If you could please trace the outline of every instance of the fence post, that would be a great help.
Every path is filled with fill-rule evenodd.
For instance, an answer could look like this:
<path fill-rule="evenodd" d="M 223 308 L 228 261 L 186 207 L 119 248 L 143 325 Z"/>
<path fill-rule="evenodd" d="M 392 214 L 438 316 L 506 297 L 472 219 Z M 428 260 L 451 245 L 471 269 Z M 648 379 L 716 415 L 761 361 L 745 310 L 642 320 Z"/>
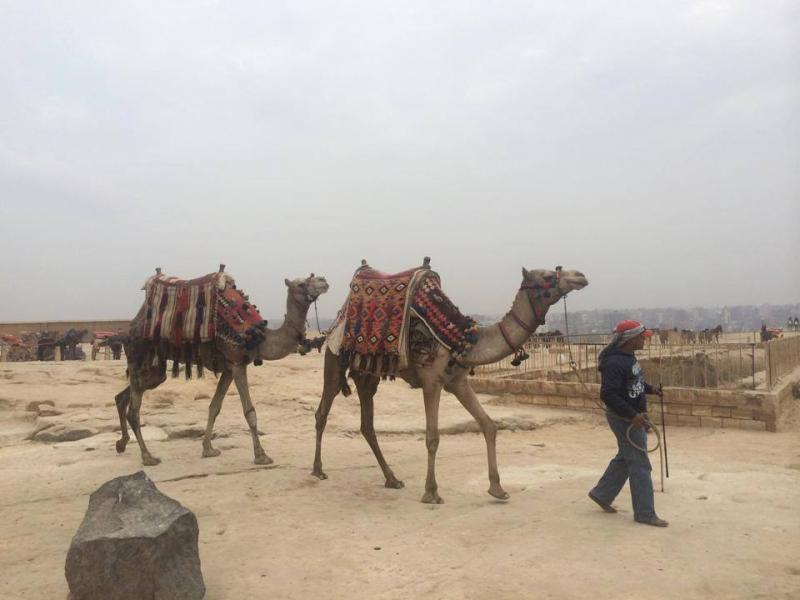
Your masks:
<path fill-rule="evenodd" d="M 768 391 L 771 391 L 773 386 L 773 380 L 772 363 L 770 355 L 770 347 L 771 345 L 769 341 L 764 343 L 765 363 L 766 385 Z"/>

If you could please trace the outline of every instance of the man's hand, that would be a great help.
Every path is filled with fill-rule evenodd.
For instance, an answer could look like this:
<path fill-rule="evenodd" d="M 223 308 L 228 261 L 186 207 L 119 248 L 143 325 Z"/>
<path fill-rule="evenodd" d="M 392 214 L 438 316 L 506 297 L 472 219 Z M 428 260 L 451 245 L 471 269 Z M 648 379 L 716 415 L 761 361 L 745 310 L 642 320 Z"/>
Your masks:
<path fill-rule="evenodd" d="M 644 415 L 642 414 L 637 414 L 632 420 L 632 424 L 637 427 L 648 429 L 648 425 Z"/>

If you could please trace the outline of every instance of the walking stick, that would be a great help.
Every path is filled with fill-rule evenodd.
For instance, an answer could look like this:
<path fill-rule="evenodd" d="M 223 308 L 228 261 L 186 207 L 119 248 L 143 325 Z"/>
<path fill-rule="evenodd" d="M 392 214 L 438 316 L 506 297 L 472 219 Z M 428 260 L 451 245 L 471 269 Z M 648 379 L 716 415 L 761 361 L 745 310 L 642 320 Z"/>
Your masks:
<path fill-rule="evenodd" d="M 664 453 L 664 457 L 666 472 L 666 477 L 669 478 L 669 471 L 668 462 L 667 447 L 666 426 L 664 404 L 663 388 L 663 384 L 659 384 L 659 392 L 661 409 L 662 421 L 662 425 Z"/>

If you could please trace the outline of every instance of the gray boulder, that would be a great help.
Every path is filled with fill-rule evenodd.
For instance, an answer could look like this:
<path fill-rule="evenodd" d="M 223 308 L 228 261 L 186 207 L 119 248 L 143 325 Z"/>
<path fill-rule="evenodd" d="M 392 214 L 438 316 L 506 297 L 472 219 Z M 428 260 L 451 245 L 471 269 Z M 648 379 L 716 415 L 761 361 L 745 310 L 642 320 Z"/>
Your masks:
<path fill-rule="evenodd" d="M 107 482 L 91 495 L 88 509 L 68 551 L 65 572 L 72 600 L 188 600 L 203 599 L 205 592 L 198 551 L 198 525 L 195 515 L 176 501 L 159 492 L 144 471 L 132 475 L 119 477 Z"/>

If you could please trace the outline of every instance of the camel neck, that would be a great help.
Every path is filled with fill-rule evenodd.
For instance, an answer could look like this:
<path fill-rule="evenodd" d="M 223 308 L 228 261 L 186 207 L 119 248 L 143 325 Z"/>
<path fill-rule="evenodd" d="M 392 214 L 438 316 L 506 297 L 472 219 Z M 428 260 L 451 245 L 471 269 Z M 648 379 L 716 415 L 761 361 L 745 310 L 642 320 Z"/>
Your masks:
<path fill-rule="evenodd" d="M 309 305 L 297 303 L 293 298 L 289 297 L 287 300 L 287 310 L 282 328 L 286 328 L 297 333 L 301 340 L 304 338 L 306 329 L 306 318 L 309 307 Z"/>
<path fill-rule="evenodd" d="M 267 329 L 265 337 L 259 348 L 259 356 L 264 360 L 278 360 L 296 351 L 305 336 L 306 329 L 305 325 L 308 305 L 300 304 L 289 298 L 287 302 L 287 311 L 282 325 L 276 330 Z"/>
<path fill-rule="evenodd" d="M 542 304 L 541 312 L 538 316 L 541 322 L 537 318 L 525 291 L 521 290 L 516 293 L 511 309 L 499 322 L 489 326 L 479 328 L 477 334 L 478 340 L 466 356 L 460 362 L 468 366 L 476 366 L 497 362 L 510 355 L 518 348 L 522 347 L 538 326 L 542 324 L 548 307 Z"/>

